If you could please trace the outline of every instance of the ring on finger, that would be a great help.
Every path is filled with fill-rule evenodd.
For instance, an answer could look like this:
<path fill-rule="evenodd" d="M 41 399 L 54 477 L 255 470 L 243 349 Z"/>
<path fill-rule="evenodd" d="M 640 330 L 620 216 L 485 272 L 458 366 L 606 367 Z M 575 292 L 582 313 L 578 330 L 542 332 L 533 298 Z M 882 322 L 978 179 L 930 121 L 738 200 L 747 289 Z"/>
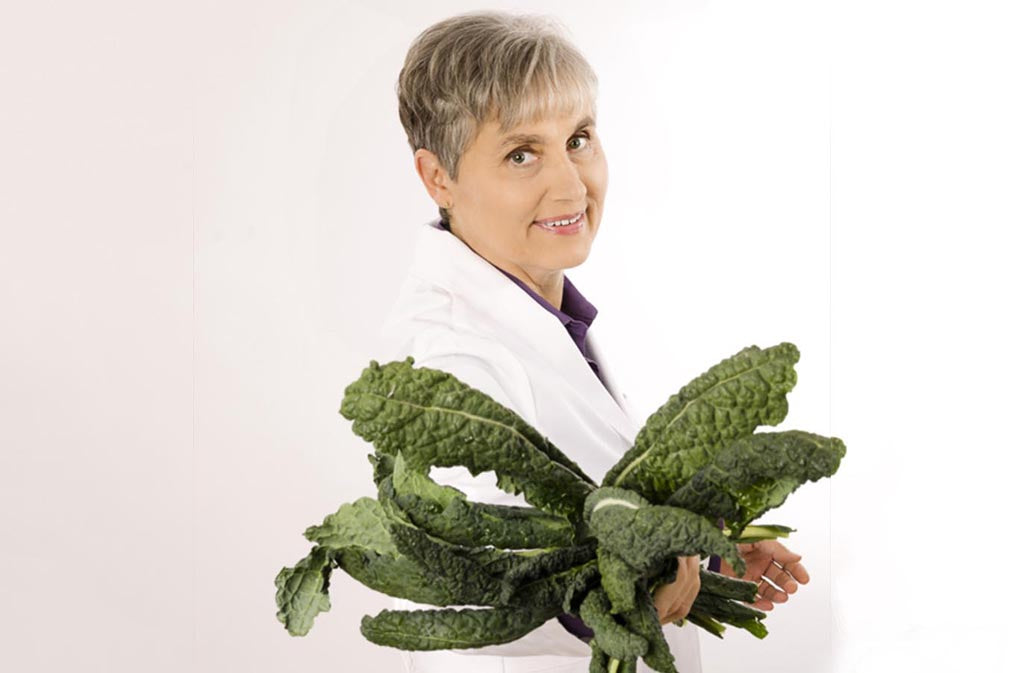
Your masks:
<path fill-rule="evenodd" d="M 795 580 L 783 567 L 773 565 L 770 569 L 767 570 L 764 576 L 774 584 L 778 586 L 781 590 L 784 585 Z"/>
<path fill-rule="evenodd" d="M 779 589 L 772 585 L 773 584 L 766 579 L 760 583 L 758 590 L 759 596 L 767 600 L 771 600 L 771 592 L 785 593 Z"/>

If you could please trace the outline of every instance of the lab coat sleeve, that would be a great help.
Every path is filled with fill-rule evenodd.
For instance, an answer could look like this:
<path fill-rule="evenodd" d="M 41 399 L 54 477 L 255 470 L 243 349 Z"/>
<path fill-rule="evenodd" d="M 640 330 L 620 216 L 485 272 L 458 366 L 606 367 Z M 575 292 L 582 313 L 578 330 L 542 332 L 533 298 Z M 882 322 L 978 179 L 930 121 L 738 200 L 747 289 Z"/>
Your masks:
<path fill-rule="evenodd" d="M 516 657 L 548 655 L 589 658 L 592 654 L 589 645 L 567 631 L 555 617 L 512 643 L 475 648 L 451 650 L 460 654 Z M 428 367 L 448 372 L 464 383 L 477 389 L 493 398 L 497 402 L 520 414 L 527 421 L 535 417 L 535 409 L 516 408 L 498 377 L 497 372 L 485 359 L 473 355 L 445 354 L 416 360 L 414 367 Z M 453 486 L 464 492 L 470 500 L 495 504 L 526 505 L 522 497 L 503 492 L 495 485 L 493 473 L 483 473 L 474 477 L 462 466 L 445 468 L 433 468 L 430 475 L 440 483 Z M 421 605 L 402 599 L 395 599 L 395 605 L 400 609 L 430 609 L 435 606 Z"/>

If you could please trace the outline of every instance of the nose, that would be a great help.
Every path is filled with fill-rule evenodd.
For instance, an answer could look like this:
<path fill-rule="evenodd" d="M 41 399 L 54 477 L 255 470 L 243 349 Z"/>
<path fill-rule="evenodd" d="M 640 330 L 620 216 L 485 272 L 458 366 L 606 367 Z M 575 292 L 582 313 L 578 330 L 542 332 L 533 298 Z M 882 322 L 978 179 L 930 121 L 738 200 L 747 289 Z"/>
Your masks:
<path fill-rule="evenodd" d="M 549 189 L 555 200 L 568 202 L 576 206 L 584 203 L 587 192 L 587 187 L 581 176 L 579 167 L 568 155 L 564 155 L 550 168 L 550 182 Z"/>

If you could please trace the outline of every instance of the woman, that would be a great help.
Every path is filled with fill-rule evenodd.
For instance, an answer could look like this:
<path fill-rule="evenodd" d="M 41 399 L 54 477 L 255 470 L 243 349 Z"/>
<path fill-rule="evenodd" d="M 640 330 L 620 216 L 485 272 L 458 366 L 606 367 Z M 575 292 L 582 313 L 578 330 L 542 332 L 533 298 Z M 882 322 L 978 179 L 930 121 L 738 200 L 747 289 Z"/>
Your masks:
<path fill-rule="evenodd" d="M 585 262 L 601 223 L 609 169 L 596 132 L 596 76 L 583 58 L 546 19 L 487 11 L 453 16 L 426 29 L 411 45 L 397 85 L 400 116 L 414 154 L 415 167 L 429 195 L 439 206 L 440 218 L 420 225 L 414 263 L 381 333 L 389 361 L 412 355 L 416 365 L 444 370 L 518 413 L 597 480 L 631 447 L 640 425 L 611 377 L 593 334 L 596 311 L 563 272 Z M 513 643 L 476 649 L 402 653 L 407 670 L 420 673 L 464 671 L 476 673 L 585 673 L 590 658 L 589 631 L 578 619 L 563 614 Z M 796 556 L 777 544 L 742 547 L 751 576 L 782 582 L 780 591 L 764 580 L 758 607 L 769 608 L 808 579 Z M 686 616 L 699 589 L 699 556 L 681 557 L 676 580 L 658 589 L 653 598 L 663 625 Z M 463 467 L 433 470 L 436 479 L 456 487 L 473 500 L 505 504 L 526 504 L 520 499 L 497 489 L 492 475 L 471 476 Z M 701 671 L 697 626 L 666 626 L 665 633 L 680 671 Z M 431 608 L 396 599 L 396 608 Z"/>

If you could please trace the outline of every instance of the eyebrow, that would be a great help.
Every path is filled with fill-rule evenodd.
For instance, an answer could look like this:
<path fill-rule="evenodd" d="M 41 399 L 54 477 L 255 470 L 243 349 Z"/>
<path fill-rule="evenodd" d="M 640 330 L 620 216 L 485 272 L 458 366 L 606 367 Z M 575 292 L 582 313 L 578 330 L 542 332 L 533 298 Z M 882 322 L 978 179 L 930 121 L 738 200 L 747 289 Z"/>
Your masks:
<path fill-rule="evenodd" d="M 543 144 L 544 137 L 534 134 L 513 134 L 505 137 L 499 146 L 500 151 L 511 145 L 526 144 Z M 574 133 L 590 125 L 594 125 L 594 119 L 589 115 L 582 118 L 577 125 Z"/>

